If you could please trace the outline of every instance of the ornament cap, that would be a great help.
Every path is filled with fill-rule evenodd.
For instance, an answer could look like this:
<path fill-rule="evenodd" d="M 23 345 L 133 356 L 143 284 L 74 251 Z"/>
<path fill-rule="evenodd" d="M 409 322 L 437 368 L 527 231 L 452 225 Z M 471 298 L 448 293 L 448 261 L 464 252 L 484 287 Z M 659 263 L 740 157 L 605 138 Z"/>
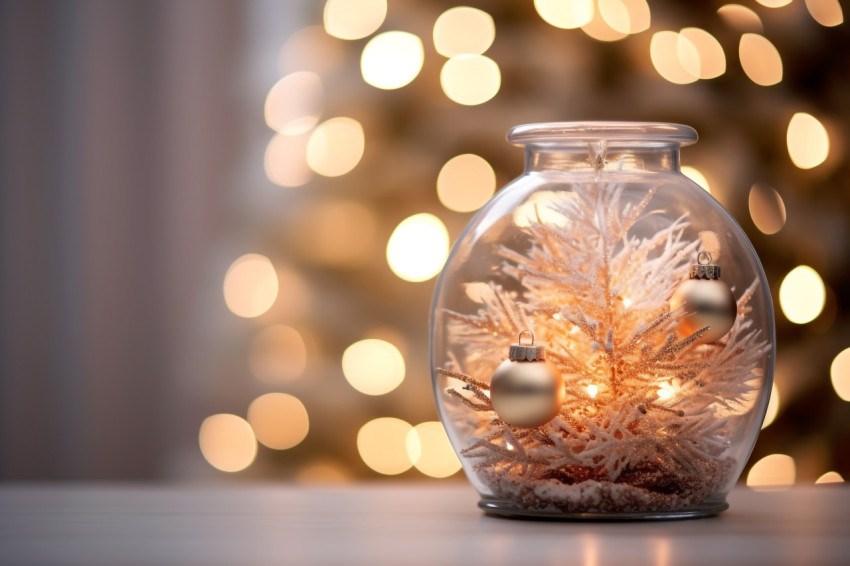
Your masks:
<path fill-rule="evenodd" d="M 721 269 L 719 265 L 712 264 L 712 256 L 708 251 L 702 251 L 697 258 L 698 265 L 692 265 L 690 279 L 700 279 L 713 280 L 720 279 L 721 275 Z"/>
<path fill-rule="evenodd" d="M 523 330 L 519 336 L 517 344 L 512 344 L 509 349 L 509 359 L 512 361 L 527 361 L 532 362 L 545 360 L 545 348 L 542 346 L 534 346 L 534 336 L 532 332 L 528 330 Z M 526 344 L 523 343 L 523 337 L 526 333 L 530 338 L 530 343 Z"/>
<path fill-rule="evenodd" d="M 721 275 L 721 268 L 717 265 L 693 265 L 691 271 L 691 279 L 704 279 L 713 280 L 720 279 Z"/>

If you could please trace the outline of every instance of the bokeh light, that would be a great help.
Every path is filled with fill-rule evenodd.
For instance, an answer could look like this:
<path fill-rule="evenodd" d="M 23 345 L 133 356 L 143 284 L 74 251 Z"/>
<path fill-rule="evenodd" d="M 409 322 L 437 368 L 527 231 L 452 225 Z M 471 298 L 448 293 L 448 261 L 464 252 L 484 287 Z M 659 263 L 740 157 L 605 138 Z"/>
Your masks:
<path fill-rule="evenodd" d="M 790 271 L 783 280 L 780 286 L 779 297 L 781 309 L 786 318 L 795 324 L 805 324 L 817 318 L 822 311 L 825 304 L 826 295 L 824 283 L 818 273 L 809 266 L 801 265 Z"/>
<path fill-rule="evenodd" d="M 328 120 L 319 125 L 311 134 L 307 146 L 306 158 L 308 166 L 315 172 L 328 177 L 335 177 L 343 175 L 351 171 L 360 161 L 363 155 L 365 147 L 365 136 L 362 127 L 358 121 L 347 117 L 337 117 Z"/>
<path fill-rule="evenodd" d="M 833 471 L 829 471 L 820 476 L 815 482 L 815 484 L 821 484 L 842 483 L 846 480 L 837 472 Z"/>
<path fill-rule="evenodd" d="M 383 395 L 396 389 L 402 382 L 405 376 L 405 361 L 397 347 L 386 341 L 378 339 L 366 339 L 354 343 L 345 350 L 342 357 L 342 371 L 348 383 L 358 391 L 367 395 Z"/>
<path fill-rule="evenodd" d="M 456 103 L 469 106 L 482 104 L 493 98 L 498 93 L 501 83 L 501 76 L 499 68 L 495 61 L 483 55 L 461 55 L 452 58 L 445 62 L 441 71 L 440 78 L 442 88 L 447 97 Z"/>
<path fill-rule="evenodd" d="M 831 363 L 830 371 L 831 381 L 833 387 L 837 395 L 844 401 L 850 402 L 850 348 L 847 348 L 838 354 Z"/>
<path fill-rule="evenodd" d="M 578 28 L 590 22 L 594 14 L 594 5 L 593 0 L 534 0 L 534 5 L 536 10 L 542 19 L 551 25 L 563 29 L 573 29 Z"/>
<path fill-rule="evenodd" d="M 751 9 L 739 4 L 728 4 L 721 7 L 717 10 L 718 14 L 729 27 L 741 32 L 746 32 L 761 33 L 763 30 L 763 25 L 759 16 Z"/>
<path fill-rule="evenodd" d="M 264 314 L 274 303 L 278 294 L 278 279 L 274 267 L 268 258 L 260 254 L 250 253 L 240 257 L 231 264 L 226 273 L 223 287 L 224 297 L 227 307 L 238 316 L 246 318 L 252 318 Z"/>
<path fill-rule="evenodd" d="M 223 413 L 209 416 L 202 422 L 199 433 L 199 444 L 202 455 L 210 465 L 219 470 L 226 472 L 238 472 L 251 465 L 257 455 L 257 443 L 252 429 L 248 422 L 236 415 Z"/>
<path fill-rule="evenodd" d="M 307 132 L 315 126 L 321 114 L 323 91 L 321 78 L 317 74 L 307 71 L 300 71 L 288 75 L 279 80 L 270 90 L 266 98 L 264 108 L 265 120 L 268 126 L 279 133 L 287 135 L 297 135 Z"/>
<path fill-rule="evenodd" d="M 687 39 L 672 31 L 660 31 L 653 34 L 650 43 L 650 57 L 655 70 L 666 80 L 675 84 L 688 84 L 696 81 L 699 77 L 688 72 L 681 62 L 683 58 L 698 58 L 698 53 L 695 46 Z"/>
<path fill-rule="evenodd" d="M 816 22 L 826 27 L 833 27 L 843 23 L 843 12 L 839 0 L 805 0 L 806 7 L 809 13 Z"/>
<path fill-rule="evenodd" d="M 769 235 L 779 232 L 786 223 L 786 211 L 783 200 L 775 189 L 762 183 L 757 183 L 751 187 L 748 200 L 750 215 L 757 228 L 763 233 Z"/>
<path fill-rule="evenodd" d="M 350 40 L 361 39 L 375 32 L 383 23 L 387 13 L 387 0 L 326 0 L 323 16 L 325 30 L 330 35 L 341 39 Z"/>
<path fill-rule="evenodd" d="M 436 51 L 446 57 L 468 54 L 482 54 L 491 46 L 495 38 L 495 26 L 493 18 L 488 13 L 476 8 L 464 6 L 458 6 L 445 11 L 436 20 L 433 30 L 433 40 Z"/>
<path fill-rule="evenodd" d="M 449 237 L 447 229 L 441 220 L 435 216 L 427 213 L 420 213 L 407 218 L 398 225 L 390 236 L 387 246 L 387 261 L 392 271 L 403 280 L 414 282 L 426 281 L 437 275 L 441 270 L 448 256 L 449 248 Z"/>
<path fill-rule="evenodd" d="M 825 161 L 829 153 L 830 144 L 827 130 L 819 120 L 808 113 L 798 112 L 793 115 L 788 125 L 786 138 L 789 155 L 793 163 L 801 169 L 809 169 L 817 166 Z"/>
<path fill-rule="evenodd" d="M 606 42 L 613 42 L 627 37 L 628 32 L 619 31 L 610 25 L 604 16 L 598 4 L 590 21 L 581 26 L 581 30 L 590 37 L 599 41 Z M 607 12 L 609 18 L 614 21 L 621 27 L 628 30 L 630 27 L 628 12 L 623 4 L 620 0 L 611 0 L 605 3 L 608 7 Z"/>
<path fill-rule="evenodd" d="M 777 417 L 780 405 L 780 398 L 778 390 L 774 382 L 771 388 L 771 392 L 768 404 L 761 428 L 763 429 L 772 424 Z"/>
<path fill-rule="evenodd" d="M 258 332 L 252 340 L 248 357 L 250 369 L 253 375 L 261 381 L 273 384 L 289 382 L 301 375 L 305 369 L 307 357 L 305 344 L 302 336 L 296 329 L 280 324 L 276 324 L 267 327 Z"/>
<path fill-rule="evenodd" d="M 649 28 L 651 21 L 651 13 L 646 0 L 597 0 L 598 11 L 605 23 L 612 29 L 619 33 L 626 34 L 634 34 L 642 32 Z"/>
<path fill-rule="evenodd" d="M 680 30 L 677 48 L 681 65 L 688 73 L 701 79 L 711 79 L 722 75 L 726 69 L 726 59 L 722 47 L 717 39 L 705 30 L 693 27 Z"/>
<path fill-rule="evenodd" d="M 690 166 L 682 166 L 681 169 L 682 174 L 683 174 L 693 181 L 703 189 L 710 194 L 711 192 L 708 181 L 701 171 L 694 167 Z"/>
<path fill-rule="evenodd" d="M 292 448 L 302 442 L 309 432 L 309 420 L 306 408 L 298 398 L 285 393 L 274 392 L 262 395 L 250 403 L 248 411 L 248 421 L 252 427 L 258 441 L 265 446 L 272 449 L 281 450 Z"/>
<path fill-rule="evenodd" d="M 284 187 L 298 187 L 304 185 L 311 179 L 312 175 L 306 161 L 308 134 L 294 135 L 283 135 L 278 133 L 270 141 L 266 149 L 264 157 L 264 169 L 267 177 L 271 182 Z"/>
<path fill-rule="evenodd" d="M 449 209 L 458 212 L 470 212 L 476 210 L 485 204 L 495 192 L 496 186 L 496 175 L 491 165 L 483 158 L 474 154 L 463 154 L 452 158 L 442 166 L 437 179 L 437 192 L 440 202 Z"/>
<path fill-rule="evenodd" d="M 381 417 L 368 422 L 361 427 L 357 435 L 357 446 L 360 457 L 367 466 L 376 472 L 386 475 L 396 475 L 407 471 L 414 464 L 407 453 L 407 438 L 413 427 L 404 420 L 390 417 Z"/>
<path fill-rule="evenodd" d="M 753 82 L 762 86 L 769 86 L 779 83 L 783 77 L 783 67 L 781 57 L 775 46 L 764 36 L 754 33 L 746 33 L 741 36 L 739 44 L 739 57 L 741 65 L 745 73 Z"/>
<path fill-rule="evenodd" d="M 790 4 L 792 0 L 756 0 L 760 5 L 770 8 L 779 8 Z"/>
<path fill-rule="evenodd" d="M 373 37 L 364 48 L 361 57 L 361 72 L 364 79 L 367 83 L 378 88 L 390 90 L 400 88 L 408 84 L 416 78 L 424 64 L 424 49 L 421 40 L 415 35 L 407 32 L 397 31 L 388 31 Z"/>
<path fill-rule="evenodd" d="M 436 421 L 428 421 L 419 424 L 412 428 L 407 437 L 406 444 L 408 456 L 418 470 L 428 476 L 436 478 L 444 478 L 452 475 L 461 469 L 461 464 L 452 447 L 443 425 Z"/>
<path fill-rule="evenodd" d="M 794 460 L 790 456 L 782 454 L 771 454 L 757 461 L 751 468 L 746 481 L 747 486 L 757 491 L 785 490 L 794 484 L 796 477 L 796 466 Z"/>

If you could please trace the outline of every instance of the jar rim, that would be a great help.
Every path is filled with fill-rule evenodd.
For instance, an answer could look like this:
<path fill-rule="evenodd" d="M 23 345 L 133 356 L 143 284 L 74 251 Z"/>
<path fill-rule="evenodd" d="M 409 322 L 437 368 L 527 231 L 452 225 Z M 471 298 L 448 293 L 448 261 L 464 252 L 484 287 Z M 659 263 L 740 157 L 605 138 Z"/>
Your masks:
<path fill-rule="evenodd" d="M 518 125 L 510 129 L 507 135 L 507 140 L 514 145 L 543 144 L 548 145 L 557 145 L 604 140 L 611 141 L 640 141 L 654 143 L 674 143 L 684 146 L 696 143 L 698 136 L 696 130 L 689 126 L 675 123 L 653 122 L 587 121 L 589 122 L 549 122 Z"/>

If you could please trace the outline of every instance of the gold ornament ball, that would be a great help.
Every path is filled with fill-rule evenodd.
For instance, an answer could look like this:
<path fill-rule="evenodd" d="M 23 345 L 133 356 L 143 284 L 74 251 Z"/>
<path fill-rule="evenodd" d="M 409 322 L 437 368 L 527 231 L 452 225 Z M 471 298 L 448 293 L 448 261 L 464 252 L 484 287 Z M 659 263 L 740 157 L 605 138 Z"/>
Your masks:
<path fill-rule="evenodd" d="M 707 326 L 710 327 L 697 342 L 706 343 L 715 341 L 727 334 L 732 327 L 737 316 L 737 302 L 729 286 L 720 279 L 690 279 L 682 284 L 676 291 L 671 300 L 671 308 L 676 309 L 684 304 L 685 316 L 680 320 L 679 331 L 681 336 L 688 336 Z"/>
<path fill-rule="evenodd" d="M 543 361 L 520 361 L 506 360 L 496 369 L 491 382 L 490 398 L 496 412 L 505 423 L 519 427 L 535 427 L 546 423 L 557 415 L 564 399 L 564 384 L 560 372 L 550 363 Z"/>

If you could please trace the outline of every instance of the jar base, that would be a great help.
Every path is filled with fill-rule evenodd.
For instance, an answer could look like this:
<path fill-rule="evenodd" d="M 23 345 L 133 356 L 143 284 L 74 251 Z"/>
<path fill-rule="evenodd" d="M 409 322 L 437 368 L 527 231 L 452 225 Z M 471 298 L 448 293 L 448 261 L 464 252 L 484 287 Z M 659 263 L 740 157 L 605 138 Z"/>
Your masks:
<path fill-rule="evenodd" d="M 505 500 L 482 498 L 477 505 L 488 515 L 515 519 L 536 520 L 570 521 L 614 522 L 621 521 L 657 521 L 693 519 L 710 517 L 718 514 L 729 508 L 729 504 L 725 500 L 704 502 L 700 504 L 677 510 L 664 510 L 633 512 L 575 512 L 571 513 L 518 508 L 514 503 Z"/>

